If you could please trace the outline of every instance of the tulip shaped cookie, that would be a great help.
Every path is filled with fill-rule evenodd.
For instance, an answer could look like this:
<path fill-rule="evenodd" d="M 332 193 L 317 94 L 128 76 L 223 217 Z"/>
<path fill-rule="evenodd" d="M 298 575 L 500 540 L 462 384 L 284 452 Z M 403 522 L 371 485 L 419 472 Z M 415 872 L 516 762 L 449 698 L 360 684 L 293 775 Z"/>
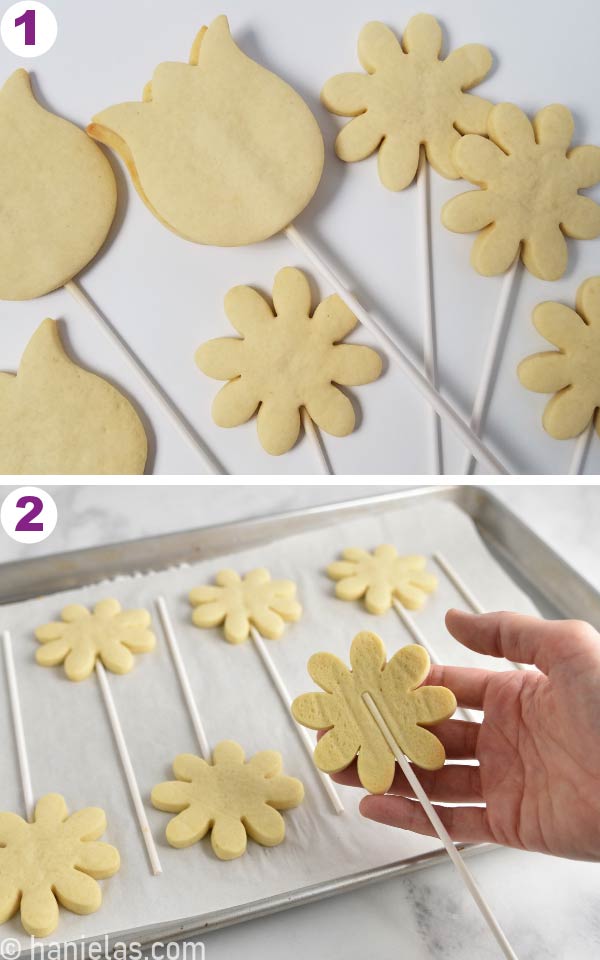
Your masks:
<path fill-rule="evenodd" d="M 327 566 L 327 575 L 337 582 L 335 591 L 338 598 L 344 600 L 364 599 L 366 609 L 372 614 L 382 614 L 387 612 L 396 598 L 406 609 L 419 610 L 424 604 L 428 595 L 437 589 L 437 578 L 425 570 L 426 558 L 418 555 L 400 556 L 394 546 L 385 544 L 377 547 L 372 553 L 360 548 L 348 548 L 342 551 L 342 559 Z"/>
<path fill-rule="evenodd" d="M 44 109 L 34 98 L 28 73 L 20 68 L 12 74 L 0 90 L 0 300 L 24 300 L 41 296 L 63 285 L 79 273 L 95 256 L 105 241 L 116 210 L 116 183 L 110 164 L 98 146 L 78 127 Z"/>
<path fill-rule="evenodd" d="M 381 357 L 369 347 L 339 343 L 356 327 L 357 319 L 337 295 L 325 298 L 311 316 L 311 293 L 305 274 L 294 268 L 284 268 L 276 275 L 273 288 L 273 308 L 254 288 L 242 286 L 231 289 L 225 300 L 225 312 L 242 338 L 218 338 L 202 345 L 196 353 L 196 362 L 204 373 L 216 379 L 229 381 L 215 397 L 212 409 L 213 420 L 221 427 L 235 427 L 247 421 L 258 411 L 257 425 L 259 439 L 266 452 L 280 456 L 293 447 L 299 436 L 303 406 L 319 428 L 334 436 L 346 436 L 354 430 L 355 415 L 352 403 L 337 385 L 355 386 L 372 382 L 379 377 L 382 367 Z"/>
<path fill-rule="evenodd" d="M 42 645 L 37 651 L 36 660 L 41 666 L 54 666 L 64 663 L 65 674 L 71 681 L 80 681 L 88 678 L 94 669 L 96 660 L 100 659 L 105 668 L 116 674 L 127 674 L 134 666 L 134 654 L 153 651 L 155 644 L 155 635 L 150 631 L 151 621 L 149 613 L 144 609 L 124 610 L 116 599 L 105 599 L 96 604 L 92 612 L 80 604 L 75 604 L 65 607 L 61 613 L 61 621 L 48 623 L 36 629 L 35 636 Z"/>
<path fill-rule="evenodd" d="M 63 796 L 49 793 L 38 801 L 33 822 L 29 823 L 13 813 L 0 813 L 0 924 L 6 922 L 20 909 L 21 922 L 26 932 L 35 937 L 48 937 L 57 927 L 59 920 L 59 905 L 77 914 L 86 915 L 99 911 L 102 901 L 102 892 L 97 880 L 112 877 L 120 868 L 119 850 L 98 840 L 106 830 L 105 812 L 98 808 L 88 808 L 69 815 Z"/>
<path fill-rule="evenodd" d="M 283 634 L 285 623 L 299 620 L 303 610 L 296 598 L 296 586 L 291 580 L 272 580 L 267 569 L 258 568 L 249 572 L 243 579 L 233 570 L 227 569 L 220 571 L 215 577 L 216 585 L 201 586 L 191 591 L 189 598 L 193 608 L 192 620 L 196 626 L 205 628 L 223 625 L 226 641 L 235 644 L 243 643 L 248 639 L 252 625 L 267 639 L 279 639 Z"/>
<path fill-rule="evenodd" d="M 446 203 L 442 212 L 443 223 L 448 229 L 460 233 L 481 231 L 473 246 L 472 265 L 478 273 L 488 276 L 504 273 L 520 254 L 529 272 L 544 280 L 557 280 L 564 274 L 568 264 L 568 250 L 565 236 L 580 239 L 590 239 L 600 236 L 600 206 L 590 198 L 580 195 L 579 191 L 600 182 L 600 147 L 583 145 L 570 150 L 574 130 L 574 119 L 565 106 L 552 105 L 539 112 L 532 123 L 518 106 L 506 103 L 494 107 L 489 118 L 489 139 L 479 136 L 466 136 L 455 146 L 453 159 L 462 177 L 480 189 L 462 194 Z"/>
<path fill-rule="evenodd" d="M 314 759 L 318 768 L 325 773 L 335 773 L 345 768 L 358 756 L 358 775 L 363 786 L 371 793 L 385 793 L 392 784 L 395 771 L 395 758 L 363 698 L 364 692 L 371 695 L 400 748 L 413 763 L 426 770 L 438 770 L 445 762 L 445 750 L 438 738 L 427 728 L 449 718 L 457 707 L 454 693 L 444 687 L 422 685 L 428 675 L 430 667 L 429 655 L 420 645 L 410 645 L 400 649 L 386 664 L 386 651 L 380 638 L 373 633 L 361 632 L 354 638 L 350 652 L 351 670 L 337 657 L 329 653 L 316 653 L 308 662 L 309 675 L 326 692 L 302 694 L 292 704 L 292 714 L 298 722 L 311 729 L 327 731 L 315 748 Z"/>
<path fill-rule="evenodd" d="M 108 108 L 95 116 L 89 134 L 112 148 L 124 159 L 141 198 L 162 223 L 181 236 L 198 243 L 232 246 L 256 242 L 274 235 L 288 225 L 310 201 L 317 188 L 323 168 L 324 152 L 321 134 L 314 117 L 299 95 L 284 81 L 244 55 L 231 38 L 227 18 L 221 15 L 208 27 L 199 31 L 188 63 L 163 63 L 156 68 L 152 82 L 146 87 L 142 103 L 126 103 Z"/>
<path fill-rule="evenodd" d="M 147 441 L 143 424 L 130 402 L 107 381 L 77 366 L 64 352 L 55 320 L 46 319 L 38 328 L 27 345 L 16 376 L 0 372 L 0 474 L 143 474 L 147 455 Z"/>
<path fill-rule="evenodd" d="M 444 60 L 439 59 L 442 43 L 441 27 L 432 15 L 419 14 L 408 22 L 401 44 L 389 28 L 378 22 L 371 22 L 364 27 L 359 36 L 358 55 L 366 74 L 349 73 L 336 76 L 325 85 L 321 97 L 325 106 L 335 114 L 354 117 L 338 135 L 335 147 L 338 158 L 348 162 L 360 161 L 378 150 L 379 175 L 384 186 L 393 191 L 403 190 L 412 182 L 417 172 L 421 145 L 425 146 L 427 159 L 441 175 L 453 179 L 460 176 L 452 157 L 452 149 L 464 133 L 486 134 L 491 103 L 465 92 L 484 79 L 492 66 L 492 56 L 486 47 L 474 43 L 457 49 Z"/>
<path fill-rule="evenodd" d="M 585 281 L 577 293 L 577 312 L 560 303 L 549 302 L 539 305 L 534 312 L 533 322 L 540 334 L 559 350 L 535 354 L 522 361 L 518 368 L 519 379 L 527 389 L 541 393 L 555 393 L 544 411 L 543 426 L 550 436 L 560 440 L 573 438 L 584 432 L 600 407 L 600 276 Z M 596 429 L 600 435 L 600 420 L 596 419 Z"/>
<path fill-rule="evenodd" d="M 263 846 L 276 846 L 285 839 L 285 822 L 279 811 L 294 808 L 302 802 L 304 794 L 303 784 L 298 780 L 282 774 L 282 757 L 275 751 L 261 751 L 246 762 L 243 748 L 233 741 L 223 741 L 215 747 L 211 763 L 190 754 L 179 755 L 172 766 L 177 780 L 159 784 L 152 789 L 151 800 L 156 809 L 179 814 L 170 821 L 166 831 L 167 841 L 175 848 L 189 847 L 199 841 L 210 831 L 213 851 L 220 860 L 229 860 L 242 856 L 246 850 L 248 836 Z"/>

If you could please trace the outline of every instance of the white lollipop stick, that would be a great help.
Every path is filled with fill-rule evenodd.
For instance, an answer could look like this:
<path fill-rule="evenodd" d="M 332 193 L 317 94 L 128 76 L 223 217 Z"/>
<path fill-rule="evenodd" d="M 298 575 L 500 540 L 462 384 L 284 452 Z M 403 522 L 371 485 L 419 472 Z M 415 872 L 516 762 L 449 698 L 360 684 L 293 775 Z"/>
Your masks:
<path fill-rule="evenodd" d="M 292 699 L 265 645 L 263 638 L 255 627 L 251 626 L 250 631 L 253 643 L 277 691 L 284 706 L 290 717 L 292 716 L 291 711 Z M 315 767 L 335 812 L 340 814 L 345 811 L 343 804 L 329 776 L 320 771 Z M 294 725 L 306 752 L 313 766 L 314 762 L 313 754 L 314 750 L 314 745 L 306 729 L 294 722 Z"/>
<path fill-rule="evenodd" d="M 492 326 L 491 333 L 482 367 L 482 371 L 477 390 L 472 411 L 470 425 L 475 434 L 480 437 L 484 430 L 493 391 L 511 318 L 510 306 L 516 282 L 520 269 L 521 259 L 519 254 L 504 278 Z M 473 472 L 475 464 L 474 456 L 469 452 L 465 466 L 465 474 L 469 476 Z"/>
<path fill-rule="evenodd" d="M 299 232 L 295 226 L 291 225 L 285 229 L 286 236 L 303 254 L 324 279 L 344 301 L 352 312 L 383 345 L 401 367 L 406 375 L 438 414 L 449 423 L 465 445 L 480 462 L 495 473 L 508 474 L 507 470 L 494 454 L 490 451 L 448 401 L 434 388 L 425 375 L 404 349 L 387 333 L 380 322 L 364 309 L 354 295 L 350 292 L 327 264 Z"/>
<path fill-rule="evenodd" d="M 33 820 L 35 805 L 27 752 L 21 708 L 11 638 L 9 631 L 3 630 L 3 648 L 11 714 L 12 718 L 25 811 L 29 823 Z"/>
<path fill-rule="evenodd" d="M 435 390 L 439 390 L 436 325 L 433 298 L 430 203 L 430 179 L 429 168 L 424 148 L 421 146 L 420 161 L 417 179 L 417 189 L 419 208 L 421 267 L 422 295 L 424 314 L 424 366 L 426 375 Z M 443 450 L 441 423 L 439 415 L 432 410 L 433 474 L 444 475 Z"/>
<path fill-rule="evenodd" d="M 400 619 L 414 641 L 426 650 L 432 663 L 440 665 L 441 661 L 431 647 L 426 638 L 414 620 L 407 612 L 398 600 L 394 597 L 393 602 L 394 608 Z M 466 720 L 473 722 L 479 722 L 474 714 L 466 708 L 458 707 L 458 711 L 464 716 Z"/>
<path fill-rule="evenodd" d="M 209 743 L 203 726 L 192 690 L 187 670 L 183 661 L 174 628 L 164 598 L 160 595 L 156 601 L 159 617 L 167 643 L 196 736 L 202 757 L 209 763 L 211 755 Z"/>
<path fill-rule="evenodd" d="M 210 474 L 226 474 L 222 465 L 203 440 L 187 424 L 158 384 L 117 331 L 98 310 L 76 282 L 72 280 L 63 285 L 65 290 L 92 315 L 107 338 L 127 362 L 130 368 L 141 381 L 183 439 L 201 455 Z"/>
<path fill-rule="evenodd" d="M 508 960 L 519 960 L 479 888 L 474 878 L 449 835 L 436 810 L 427 796 L 411 765 L 398 745 L 372 697 L 367 691 L 362 696 L 381 732 L 393 753 L 402 771 L 422 806 L 437 835 L 445 847 L 447 853 L 504 954 Z"/>
<path fill-rule="evenodd" d="M 483 614 L 487 612 L 483 606 L 475 596 L 457 571 L 441 553 L 438 552 L 433 555 L 434 560 L 470 608 L 474 614 Z M 509 661 L 514 668 L 520 670 L 525 669 L 523 665 L 515 662 Z"/>
<path fill-rule="evenodd" d="M 120 722 L 105 671 L 101 662 L 96 660 L 96 672 L 101 692 L 108 716 L 134 807 L 153 873 L 155 876 L 162 874 L 162 867 L 146 815 L 139 788 Z"/>
<path fill-rule="evenodd" d="M 301 414 L 303 427 L 306 434 L 309 438 L 317 455 L 322 472 L 327 475 L 333 475 L 334 471 L 329 460 L 321 433 L 315 425 L 306 409 L 302 408 Z"/>
<path fill-rule="evenodd" d="M 577 439 L 569 471 L 570 475 L 582 475 L 585 471 L 585 467 L 590 447 L 595 431 L 595 421 L 593 417 L 588 427 Z"/>

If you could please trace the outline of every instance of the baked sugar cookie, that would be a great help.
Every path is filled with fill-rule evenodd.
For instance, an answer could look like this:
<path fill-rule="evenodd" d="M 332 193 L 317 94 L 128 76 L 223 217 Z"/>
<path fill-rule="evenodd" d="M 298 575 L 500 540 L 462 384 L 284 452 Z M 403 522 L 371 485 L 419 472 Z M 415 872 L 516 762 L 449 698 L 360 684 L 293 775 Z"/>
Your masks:
<path fill-rule="evenodd" d="M 428 595 L 437 589 L 437 578 L 425 570 L 426 558 L 418 555 L 400 556 L 394 546 L 386 544 L 376 547 L 372 553 L 360 548 L 348 548 L 342 551 L 342 560 L 329 565 L 327 569 L 328 576 L 337 582 L 335 593 L 338 598 L 349 601 L 364 598 L 365 607 L 372 614 L 383 614 L 391 608 L 394 598 L 409 610 L 419 610 L 424 604 Z"/>
<path fill-rule="evenodd" d="M 267 639 L 279 639 L 283 634 L 285 623 L 299 620 L 303 610 L 296 598 L 296 586 L 291 580 L 272 580 L 267 569 L 259 568 L 249 572 L 242 580 L 235 570 L 227 569 L 219 571 L 215 578 L 216 584 L 198 587 L 190 592 L 189 601 L 194 608 L 192 616 L 193 623 L 199 627 L 208 628 L 223 625 L 225 638 L 229 643 L 238 644 L 247 641 L 252 625 Z"/>
<path fill-rule="evenodd" d="M 351 670 L 337 657 L 329 653 L 316 653 L 308 662 L 309 675 L 326 692 L 302 694 L 292 704 L 292 714 L 298 722 L 311 729 L 327 731 L 315 747 L 314 758 L 317 768 L 326 773 L 335 773 L 344 769 L 358 756 L 358 775 L 363 786 L 371 793 L 384 794 L 391 786 L 395 773 L 395 758 L 364 700 L 362 694 L 368 692 L 375 702 L 400 748 L 413 763 L 426 770 L 438 770 L 445 762 L 445 750 L 438 738 L 427 728 L 449 718 L 456 708 L 456 699 L 450 690 L 440 686 L 422 685 L 428 675 L 430 667 L 429 657 L 423 646 L 411 645 L 401 648 L 386 664 L 386 651 L 380 638 L 373 633 L 361 632 L 354 638 L 350 652 Z"/>
<path fill-rule="evenodd" d="M 226 16 L 221 16 L 200 31 L 193 46 L 189 63 L 163 63 L 156 68 L 152 82 L 146 87 L 142 103 L 126 103 L 108 108 L 95 116 L 88 130 L 90 135 L 114 149 L 126 163 L 135 186 L 145 203 L 163 224 L 181 236 L 197 243 L 233 246 L 258 242 L 275 234 L 291 223 L 310 201 L 317 188 L 323 170 L 324 146 L 316 120 L 300 96 L 284 81 L 244 55 L 232 40 Z"/>
<path fill-rule="evenodd" d="M 55 320 L 46 319 L 38 328 L 27 345 L 17 374 L 0 373 L 0 474 L 143 474 L 147 454 L 147 440 L 142 422 L 130 402 L 107 381 L 77 366 L 64 352 Z"/>
<path fill-rule="evenodd" d="M 294 808 L 302 802 L 305 790 L 299 780 L 282 774 L 282 757 L 277 751 L 261 751 L 246 762 L 243 747 L 232 741 L 223 741 L 215 747 L 211 763 L 191 754 L 178 755 L 173 766 L 176 780 L 159 784 L 152 789 L 151 800 L 156 809 L 178 814 L 167 824 L 166 837 L 170 845 L 177 848 L 187 847 L 199 842 L 210 830 L 212 849 L 220 860 L 230 860 L 241 856 L 246 852 L 248 836 L 263 846 L 274 846 L 283 842 L 285 835 L 285 821 L 278 811 Z"/>
<path fill-rule="evenodd" d="M 36 629 L 35 637 L 43 645 L 37 650 L 36 659 L 38 664 L 44 666 L 55 666 L 63 663 L 66 675 L 70 681 L 80 681 L 90 677 L 99 658 L 105 668 L 116 674 L 127 674 L 134 667 L 134 654 L 149 652 L 155 648 L 155 635 L 150 631 L 151 621 L 150 615 L 145 609 L 122 610 L 120 603 L 114 599 L 105 599 L 95 604 L 93 613 L 81 604 L 71 604 L 61 611 L 61 621 L 48 623 Z"/>
<path fill-rule="evenodd" d="M 120 868 L 120 856 L 116 848 L 98 840 L 106 831 L 106 815 L 100 808 L 86 808 L 69 816 L 64 798 L 57 794 L 47 794 L 37 802 L 33 822 L 29 823 L 13 813 L 0 812 L 0 924 L 6 922 L 20 909 L 21 922 L 26 932 L 35 937 L 48 937 L 56 928 L 59 921 L 59 904 L 74 913 L 85 915 L 96 912 L 101 908 L 102 894 L 98 880 L 112 877 Z"/>
<path fill-rule="evenodd" d="M 462 177 L 481 189 L 459 195 L 447 202 L 442 211 L 442 221 L 448 229 L 462 234 L 481 231 L 473 246 L 472 265 L 481 275 L 490 276 L 506 272 L 519 254 L 530 272 L 542 280 L 557 280 L 564 274 L 568 264 L 568 250 L 565 236 L 580 239 L 590 239 L 600 236 L 600 206 L 590 198 L 580 195 L 578 191 L 600 182 L 600 147 L 583 145 L 570 150 L 574 130 L 574 121 L 571 113 L 565 106 L 551 105 L 539 112 L 532 123 L 521 109 L 506 102 L 495 107 L 489 115 L 489 139 L 479 136 L 465 136 L 454 148 L 453 159 Z"/>
<path fill-rule="evenodd" d="M 117 196 L 115 179 L 110 164 L 98 146 L 81 129 L 44 109 L 34 98 L 28 73 L 20 68 L 10 76 L 0 91 L 0 300 L 24 300 L 41 296 L 63 285 L 79 273 L 94 257 L 104 243 L 115 214 Z"/>
<path fill-rule="evenodd" d="M 533 322 L 540 334 L 559 350 L 529 356 L 518 366 L 518 376 L 524 387 L 535 392 L 555 394 L 546 406 L 543 418 L 543 426 L 550 436 L 560 440 L 574 438 L 585 431 L 592 420 L 596 417 L 596 429 L 600 436 L 600 420 L 596 415 L 600 405 L 600 276 L 584 281 L 578 291 L 576 311 L 560 303 L 549 302 L 539 305 L 534 312 Z"/>
<path fill-rule="evenodd" d="M 340 343 L 357 325 L 357 320 L 339 296 L 333 295 L 321 302 L 312 315 L 310 286 L 301 270 L 289 267 L 278 271 L 273 285 L 273 306 L 251 287 L 239 286 L 230 290 L 225 299 L 225 311 L 242 338 L 222 338 L 206 342 L 196 352 L 196 362 L 205 375 L 228 382 L 213 401 L 212 416 L 220 427 L 234 427 L 246 422 L 258 411 L 257 430 L 262 447 L 271 455 L 281 455 L 293 447 L 299 436 L 303 406 L 319 428 L 332 435 L 341 437 L 350 434 L 356 425 L 352 401 L 336 386 L 355 386 L 375 381 L 381 373 L 382 362 L 378 353 L 369 347 Z"/>
<path fill-rule="evenodd" d="M 471 44 L 455 50 L 444 60 L 439 59 L 442 43 L 442 31 L 434 16 L 420 14 L 410 19 L 400 43 L 388 27 L 378 22 L 368 23 L 359 34 L 358 55 L 366 74 L 349 73 L 336 76 L 325 85 L 321 97 L 323 104 L 334 114 L 354 117 L 337 136 L 335 147 L 338 158 L 348 162 L 359 161 L 378 151 L 379 176 L 384 186 L 393 191 L 403 190 L 415 179 L 419 163 L 420 147 L 424 145 L 428 162 L 444 177 L 455 179 L 459 174 L 452 157 L 452 149 L 464 133 L 486 133 L 490 102 L 465 92 L 483 80 L 491 68 L 492 56 L 487 48 L 478 44 Z"/>

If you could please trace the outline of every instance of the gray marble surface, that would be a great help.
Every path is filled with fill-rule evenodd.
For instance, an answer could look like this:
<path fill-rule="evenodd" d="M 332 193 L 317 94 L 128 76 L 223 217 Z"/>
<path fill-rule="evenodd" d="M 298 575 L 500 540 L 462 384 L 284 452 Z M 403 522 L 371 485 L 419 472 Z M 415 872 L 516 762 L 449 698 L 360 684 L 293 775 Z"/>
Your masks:
<path fill-rule="evenodd" d="M 285 952 L 286 960 L 303 958 L 401 960 L 494 960 L 500 953 L 450 865 L 443 864 L 406 877 L 381 883 L 313 905 L 214 933 L 205 937 L 206 960 L 276 960 Z M 18 546 L 0 530 L 0 561 L 7 561 L 252 516 L 390 490 L 365 486 L 220 487 L 49 487 L 58 505 L 59 519 L 55 532 L 47 541 L 34 547 Z M 600 864 L 583 864 L 501 849 L 471 860 L 472 869 L 521 960 L 590 960 L 600 956 Z M 592 486 L 503 486 L 494 492 L 599 588 L 600 490 Z M 0 501 L 10 488 L 0 487 Z"/>

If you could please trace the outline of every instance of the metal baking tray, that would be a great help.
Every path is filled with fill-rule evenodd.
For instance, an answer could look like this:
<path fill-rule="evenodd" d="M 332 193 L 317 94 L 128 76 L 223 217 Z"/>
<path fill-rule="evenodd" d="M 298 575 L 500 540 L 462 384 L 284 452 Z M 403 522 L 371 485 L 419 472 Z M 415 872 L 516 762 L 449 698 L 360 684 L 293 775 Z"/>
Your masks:
<path fill-rule="evenodd" d="M 320 529 L 348 520 L 406 509 L 419 502 L 446 500 L 455 504 L 472 519 L 484 543 L 509 575 L 529 595 L 545 617 L 586 619 L 600 631 L 600 593 L 486 489 L 473 486 L 446 486 L 410 490 L 243 521 L 0 565 L 0 605 L 87 585 L 121 575 L 151 572 L 210 558 L 253 546 L 257 547 L 297 533 Z M 423 868 L 446 858 L 446 852 L 440 850 L 288 893 L 171 924 L 162 924 L 113 935 L 112 942 L 136 942 L 145 946 L 157 939 L 198 936 L 204 932 L 321 899 L 370 883 Z M 495 848 L 490 844 L 460 846 L 466 856 Z M 85 956 L 85 944 L 78 943 L 81 955 Z"/>

